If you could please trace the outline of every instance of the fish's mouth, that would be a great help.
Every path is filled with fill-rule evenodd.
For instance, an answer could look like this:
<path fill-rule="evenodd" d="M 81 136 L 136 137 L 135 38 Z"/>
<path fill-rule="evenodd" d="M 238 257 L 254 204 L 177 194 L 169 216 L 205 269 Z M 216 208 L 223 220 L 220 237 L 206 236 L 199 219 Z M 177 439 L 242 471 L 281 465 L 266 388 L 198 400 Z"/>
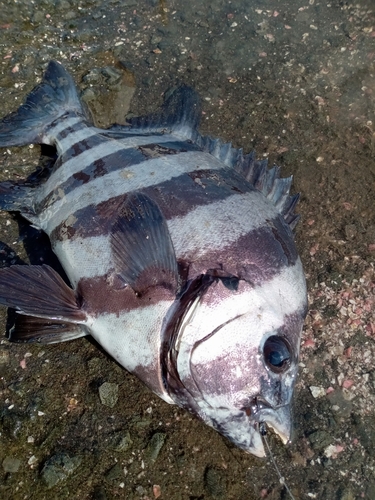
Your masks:
<path fill-rule="evenodd" d="M 253 438 L 251 453 L 259 457 L 265 457 L 266 455 L 262 438 L 267 433 L 267 429 L 271 429 L 280 438 L 284 445 L 290 442 L 292 427 L 291 409 L 290 404 L 277 407 L 272 407 L 265 401 L 261 400 L 258 398 L 256 402 L 256 407 L 246 409 L 246 413 L 248 416 L 251 424 L 255 431 Z"/>

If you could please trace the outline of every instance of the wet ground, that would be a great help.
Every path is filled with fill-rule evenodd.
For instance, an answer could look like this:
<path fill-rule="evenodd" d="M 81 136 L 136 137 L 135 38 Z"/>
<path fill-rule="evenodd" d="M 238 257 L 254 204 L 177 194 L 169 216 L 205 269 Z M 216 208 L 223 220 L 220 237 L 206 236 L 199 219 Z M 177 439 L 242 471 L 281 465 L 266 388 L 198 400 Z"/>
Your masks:
<path fill-rule="evenodd" d="M 1 116 L 15 109 L 41 76 L 49 59 L 58 59 L 72 73 L 97 124 L 103 126 L 155 108 L 165 90 L 182 81 L 195 87 L 203 98 L 204 110 L 201 132 L 227 140 L 281 166 L 285 175 L 294 174 L 294 191 L 302 193 L 298 209 L 302 216 L 295 237 L 308 278 L 310 309 L 304 332 L 299 383 L 296 387 L 294 444 L 285 448 L 277 439 L 269 438 L 278 465 L 296 499 L 375 499 L 375 151 L 375 7 L 372 0 L 319 2 L 315 0 L 295 1 L 223 1 L 201 2 L 129 0 L 125 1 L 11 0 L 0 10 L 0 90 Z M 180 409 L 166 405 L 86 339 L 53 346 L 11 345 L 4 339 L 0 345 L 0 499 L 144 499 L 187 500 L 289 498 L 269 461 L 249 456 Z M 3 253 L 4 266 L 16 261 L 15 254 L 26 260 L 25 244 L 44 249 L 47 242 L 36 232 L 26 238 L 24 224 L 7 213 L 0 213 L 0 239 L 14 251 Z M 9 148 L 0 152 L 0 180 L 23 178 L 40 163 L 40 147 Z M 1 310 L 1 328 L 5 333 L 6 311 Z"/>

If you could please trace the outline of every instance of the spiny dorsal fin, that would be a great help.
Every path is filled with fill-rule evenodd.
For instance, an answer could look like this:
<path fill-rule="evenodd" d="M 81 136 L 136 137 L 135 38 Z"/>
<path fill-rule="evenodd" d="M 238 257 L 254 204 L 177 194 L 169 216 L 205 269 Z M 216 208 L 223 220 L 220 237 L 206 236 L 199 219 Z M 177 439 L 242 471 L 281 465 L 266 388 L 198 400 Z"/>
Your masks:
<path fill-rule="evenodd" d="M 229 167 L 233 168 L 244 176 L 247 181 L 260 191 L 273 203 L 290 227 L 293 230 L 300 217 L 293 212 L 299 198 L 299 194 L 290 197 L 289 193 L 292 182 L 292 176 L 285 178 L 280 178 L 280 167 L 276 166 L 269 169 L 267 160 L 256 160 L 254 151 L 246 155 L 243 154 L 242 149 L 233 148 L 230 143 L 224 143 L 219 139 L 214 139 L 197 134 L 195 141 L 199 147 L 221 161 Z"/>

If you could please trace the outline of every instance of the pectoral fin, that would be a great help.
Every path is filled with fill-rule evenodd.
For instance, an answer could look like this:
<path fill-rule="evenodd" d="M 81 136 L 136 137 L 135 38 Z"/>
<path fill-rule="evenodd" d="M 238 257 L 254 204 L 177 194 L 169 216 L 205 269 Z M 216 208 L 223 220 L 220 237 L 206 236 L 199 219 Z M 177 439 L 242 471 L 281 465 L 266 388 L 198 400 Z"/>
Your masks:
<path fill-rule="evenodd" d="M 177 288 L 177 261 L 166 221 L 156 203 L 141 193 L 137 193 L 128 196 L 119 213 L 117 219 L 112 228 L 111 237 L 111 245 L 115 266 L 115 270 L 125 283 L 131 286 L 137 293 L 141 293 L 153 286 L 162 286 L 175 292 Z"/>
<path fill-rule="evenodd" d="M 14 308 L 21 314 L 71 323 L 83 323 L 86 318 L 86 314 L 81 308 L 75 293 L 63 280 L 57 272 L 47 265 L 36 266 L 36 265 L 16 265 L 0 270 L 0 303 L 8 307 Z"/>

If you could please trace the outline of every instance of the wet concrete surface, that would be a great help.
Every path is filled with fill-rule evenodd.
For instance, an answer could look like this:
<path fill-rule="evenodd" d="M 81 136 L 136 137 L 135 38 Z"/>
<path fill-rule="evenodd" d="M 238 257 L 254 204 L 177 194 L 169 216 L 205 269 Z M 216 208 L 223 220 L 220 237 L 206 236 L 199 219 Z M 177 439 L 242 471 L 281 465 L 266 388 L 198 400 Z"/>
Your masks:
<path fill-rule="evenodd" d="M 302 344 L 300 374 L 295 396 L 295 427 L 292 445 L 285 447 L 272 435 L 269 442 L 276 461 L 295 499 L 375 499 L 375 407 L 375 269 L 375 127 L 375 9 L 372 1 L 345 2 L 215 1 L 209 3 L 173 1 L 9 1 L 0 11 L 0 99 L 2 116 L 15 109 L 39 80 L 50 58 L 60 60 L 74 76 L 96 124 L 102 126 L 155 109 L 167 89 L 181 82 L 194 86 L 203 98 L 202 133 L 221 138 L 281 166 L 284 176 L 294 174 L 294 192 L 302 192 L 298 210 L 302 217 L 296 231 L 297 243 L 307 275 L 310 303 Z M 0 343 L 0 497 L 12 499 L 109 499 L 114 498 L 183 500 L 289 498 L 269 461 L 250 457 L 183 411 L 162 402 L 88 339 L 50 346 L 9 344 L 5 338 Z M 25 245 L 37 249 L 36 260 L 47 259 L 48 242 L 36 231 L 26 236 L 21 220 L 2 211 L 0 215 L 0 240 L 9 246 L 1 265 L 27 260 Z M 0 152 L 0 181 L 23 179 L 40 164 L 40 147 L 6 148 Z M 100 396 L 100 388 L 107 382 L 118 387 L 115 405 L 107 405 Z M 6 311 L 1 309 L 1 330 L 5 333 Z"/>

